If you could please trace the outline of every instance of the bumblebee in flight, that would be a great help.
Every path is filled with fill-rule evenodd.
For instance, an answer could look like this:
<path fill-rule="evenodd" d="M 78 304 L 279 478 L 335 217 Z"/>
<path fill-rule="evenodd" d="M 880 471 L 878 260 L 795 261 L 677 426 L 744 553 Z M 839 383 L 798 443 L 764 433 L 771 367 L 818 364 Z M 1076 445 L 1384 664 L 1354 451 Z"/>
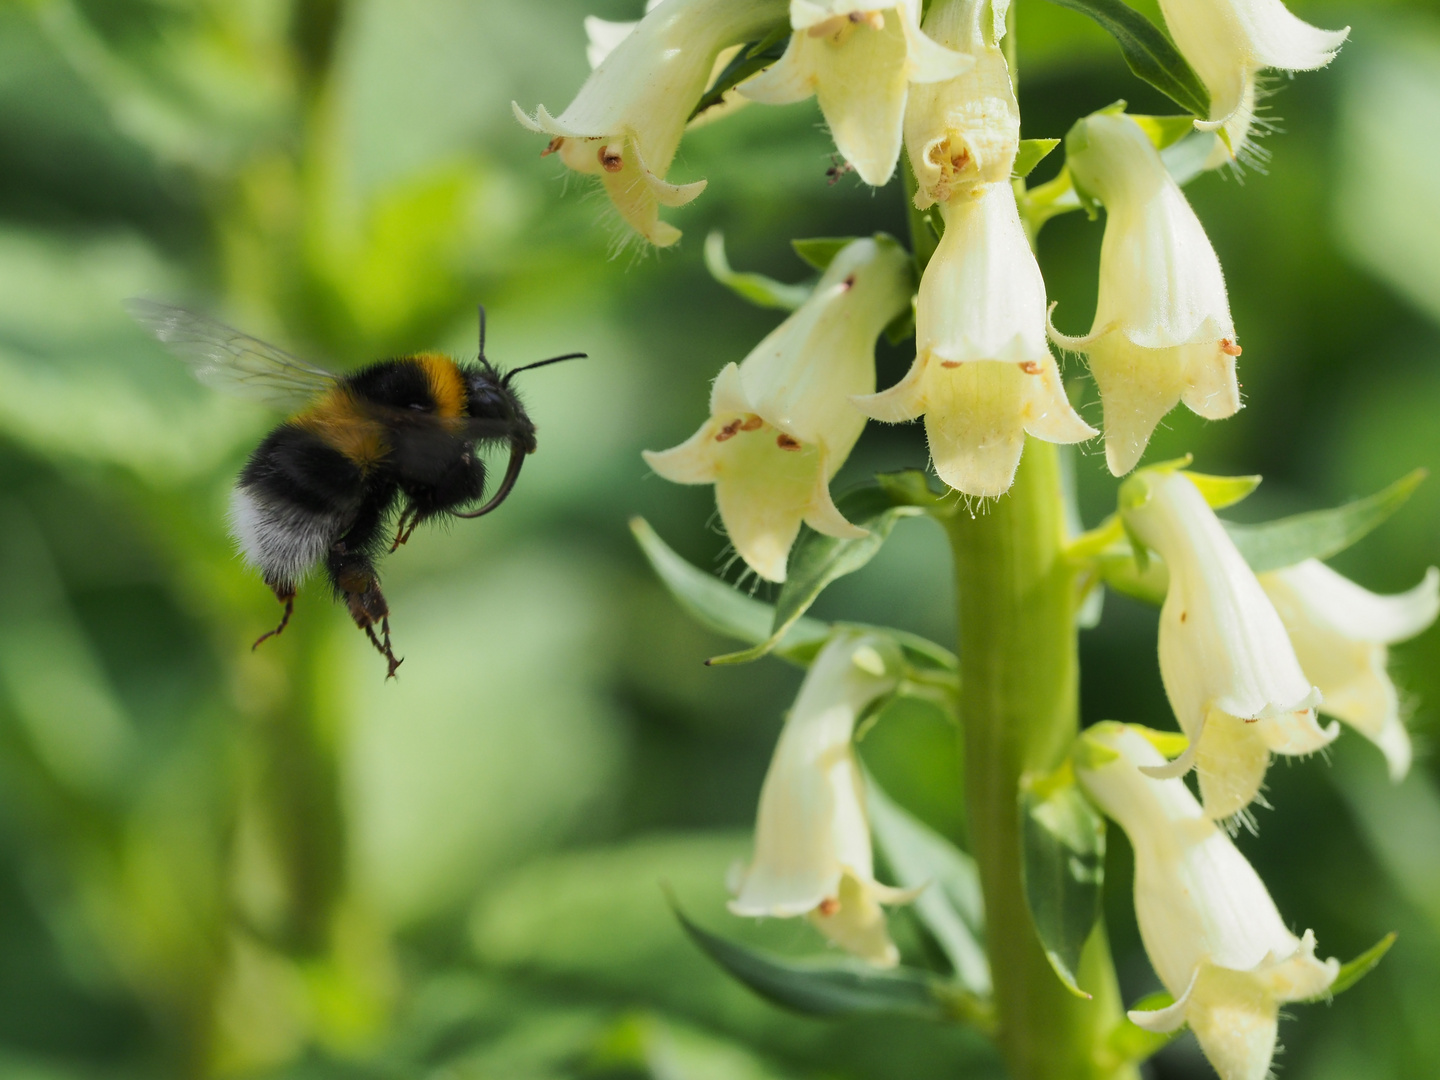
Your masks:
<path fill-rule="evenodd" d="M 246 562 L 258 569 L 285 609 L 279 625 L 254 642 L 254 647 L 287 627 L 300 581 L 320 562 L 336 594 L 388 664 L 387 679 L 401 665 L 391 648 L 388 605 L 381 591 L 375 561 L 387 544 L 387 522 L 398 505 L 401 509 L 389 552 L 405 543 L 418 525 L 433 517 L 478 518 L 496 509 L 511 494 L 526 456 L 536 449 L 536 430 L 510 382 L 518 372 L 584 355 L 569 353 L 501 373 L 485 357 L 485 312 L 480 308 L 480 353 L 476 364 L 461 364 L 442 354 L 426 353 L 379 361 L 340 376 L 215 321 L 178 307 L 132 298 L 126 309 L 189 365 L 201 383 L 267 404 L 292 415 L 267 435 L 243 468 L 232 494 L 229 526 Z M 482 500 L 487 472 L 478 452 L 489 447 L 508 447 L 508 465 L 496 492 L 477 509 L 461 509 Z"/>

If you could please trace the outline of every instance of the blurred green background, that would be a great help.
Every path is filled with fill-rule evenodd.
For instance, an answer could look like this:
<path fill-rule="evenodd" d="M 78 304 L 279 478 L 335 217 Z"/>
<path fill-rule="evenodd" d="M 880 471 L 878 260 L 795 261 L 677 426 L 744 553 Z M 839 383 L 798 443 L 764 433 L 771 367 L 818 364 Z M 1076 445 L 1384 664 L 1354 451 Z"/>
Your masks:
<path fill-rule="evenodd" d="M 0 1076 L 45 1080 L 132 1076 L 835 1078 L 997 1077 L 1001 1066 L 979 1036 L 911 1021 L 820 1022 L 786 1015 L 724 979 L 681 936 L 661 897 L 664 880 L 704 925 L 788 951 L 824 948 L 803 924 L 745 925 L 723 913 L 725 869 L 745 853 L 759 783 L 799 674 L 775 661 L 723 672 L 700 664 L 726 644 L 689 624 L 645 570 L 624 525 L 637 512 L 700 566 L 725 562 L 709 492 L 648 477 L 638 452 L 679 442 L 703 418 L 708 380 L 779 321 L 723 292 L 702 270 L 699 242 L 723 228 L 735 266 L 800 280 L 790 237 L 904 230 L 900 193 L 827 180 L 831 150 L 813 104 L 741 113 L 687 136 L 671 179 L 709 178 L 704 197 L 670 216 L 687 234 L 677 249 L 648 254 L 624 246 L 602 198 L 562 170 L 510 116 L 510 99 L 562 109 L 585 76 L 583 14 L 635 18 L 639 0 L 10 0 L 0 5 Z M 1263 472 L 1267 483 L 1235 516 L 1261 519 L 1369 493 L 1417 465 L 1440 467 L 1440 18 L 1430 3 L 1295 3 L 1311 22 L 1355 31 L 1331 70 L 1275 83 L 1269 175 L 1205 176 L 1189 188 L 1231 282 L 1247 408 L 1219 425 L 1176 411 L 1152 442 L 1151 461 L 1193 451 L 1205 472 Z M 268 590 L 239 565 L 224 529 L 228 485 L 274 416 L 207 391 L 125 318 L 119 300 L 137 293 L 188 304 L 337 368 L 432 346 L 472 353 L 478 300 L 490 307 L 490 356 L 507 365 L 581 347 L 593 358 L 525 378 L 541 448 L 502 514 L 421 533 L 383 568 L 403 670 L 397 682 L 318 586 L 303 591 L 291 630 L 253 655 L 247 646 L 278 614 Z M 1394 656 L 1421 756 L 1409 781 L 1390 788 L 1375 750 L 1351 732 L 1325 761 L 1276 765 L 1258 837 L 1240 837 L 1295 929 L 1315 928 L 1323 953 L 1349 958 L 1393 928 L 1401 941 L 1376 973 L 1334 1005 L 1307 1007 L 1282 1028 L 1282 1075 L 1306 1080 L 1433 1076 L 1440 1053 L 1440 774 L 1429 750 L 1440 727 L 1440 633 L 1432 631 Z M 1080 16 L 1036 0 L 1019 0 L 1021 95 L 1026 137 L 1059 136 L 1081 114 L 1125 96 L 1136 111 L 1174 111 L 1128 75 L 1112 42 Z M 953 637 L 944 538 L 931 523 L 902 525 L 875 563 L 824 596 L 817 612 Z M 892 710 L 863 742 L 862 755 L 895 798 L 962 841 L 954 734 L 937 714 L 913 704 Z M 1084 714 L 1171 726 L 1157 672 L 1154 611 L 1110 596 L 1100 627 L 1084 634 Z M 1405 589 L 1440 555 L 1440 484 L 1432 480 L 1400 515 L 1336 564 L 1372 589 Z M 1045 229 L 1040 254 L 1063 329 L 1089 326 L 1101 229 L 1074 214 Z M 1113 830 L 1109 921 L 1127 999 L 1156 988 L 1129 914 L 1127 848 Z M 915 425 L 868 431 L 840 480 L 926 460 Z M 1088 524 L 1114 504 L 1098 445 L 1074 456 Z M 1149 1066 L 1156 1079 L 1211 1075 L 1185 1038 Z M 882 344 L 881 384 L 897 379 L 910 356 Z M 1094 389 L 1072 364 L 1072 389 L 1098 421 Z"/>

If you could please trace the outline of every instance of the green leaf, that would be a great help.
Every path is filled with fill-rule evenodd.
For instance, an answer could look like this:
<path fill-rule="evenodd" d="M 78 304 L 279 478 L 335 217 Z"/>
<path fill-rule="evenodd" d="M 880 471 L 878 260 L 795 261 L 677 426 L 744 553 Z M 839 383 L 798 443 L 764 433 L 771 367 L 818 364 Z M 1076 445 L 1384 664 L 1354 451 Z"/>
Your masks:
<path fill-rule="evenodd" d="M 663 583 L 683 608 L 701 623 L 720 634 L 748 642 L 768 641 L 774 620 L 774 609 L 769 605 L 742 594 L 723 581 L 693 566 L 672 550 L 642 517 L 630 521 L 631 530 L 647 559 Z M 781 640 L 771 648 L 783 658 L 804 666 L 819 652 L 830 632 L 829 627 L 815 620 L 798 618 L 790 624 Z"/>
<path fill-rule="evenodd" d="M 1219 140 L 1214 132 L 1192 131 L 1189 135 L 1161 151 L 1162 161 L 1177 184 L 1184 186 L 1208 170 L 1206 166 Z"/>
<path fill-rule="evenodd" d="M 929 973 L 911 968 L 878 969 L 857 960 L 797 961 L 746 947 L 712 934 L 690 921 L 672 900 L 671 906 L 685 931 L 700 949 L 739 982 L 773 1003 L 813 1017 L 864 1014 L 901 1014 L 940 1021 L 957 1015 L 949 998 L 955 993 Z"/>
<path fill-rule="evenodd" d="M 1229 477 L 1198 473 L 1188 470 L 1182 470 L 1187 478 L 1195 485 L 1212 509 L 1222 509 L 1236 504 L 1249 496 L 1261 483 L 1262 477 L 1255 475 Z"/>
<path fill-rule="evenodd" d="M 1369 949 L 1342 966 L 1335 980 L 1325 993 L 1310 1000 L 1317 1001 L 1329 999 L 1351 988 L 1374 969 L 1394 944 L 1397 937 L 1396 932 L 1390 932 Z"/>
<path fill-rule="evenodd" d="M 791 240 L 792 248 L 800 258 L 822 273 L 827 269 L 837 254 L 858 237 L 846 237 L 814 238 Z"/>
<path fill-rule="evenodd" d="M 1374 495 L 1331 509 L 1304 513 L 1257 525 L 1246 525 L 1224 522 L 1227 531 L 1253 570 L 1258 573 L 1281 569 L 1312 558 L 1326 559 L 1351 546 L 1382 523 L 1405 503 L 1427 474 L 1424 468 L 1414 471 Z"/>
<path fill-rule="evenodd" d="M 900 518 L 922 514 L 921 508 L 902 503 L 898 505 L 890 492 L 876 482 L 849 491 L 837 501 L 837 508 L 845 518 L 869 533 L 861 539 L 842 539 L 824 535 L 804 526 L 790 554 L 785 582 L 776 601 L 774 623 L 769 636 L 751 649 L 712 658 L 709 662 L 715 666 L 750 662 L 764 656 L 781 642 L 827 585 L 835 580 L 860 569 L 874 557 Z"/>
<path fill-rule="evenodd" d="M 1018 151 L 1012 167 L 1012 179 L 1022 179 L 1028 176 L 1034 169 L 1059 144 L 1060 139 L 1026 139 L 1020 141 Z"/>
<path fill-rule="evenodd" d="M 762 39 L 748 44 L 740 49 L 702 96 L 688 118 L 692 121 L 706 111 L 722 102 L 725 93 L 746 79 L 778 61 L 783 54 L 791 36 L 789 23 L 787 19 L 777 23 Z"/>
<path fill-rule="evenodd" d="M 1194 131 L 1194 116 L 1190 114 L 1175 116 L 1157 116 L 1130 114 L 1131 118 L 1140 126 L 1157 150 L 1162 151 L 1175 144 Z"/>
<path fill-rule="evenodd" d="M 984 931 L 984 908 L 978 870 L 973 859 L 893 802 L 868 773 L 866 804 L 874 836 L 900 888 L 922 888 L 912 907 L 949 959 L 958 982 L 979 997 L 988 997 L 993 989 L 988 959 L 981 941 Z"/>
<path fill-rule="evenodd" d="M 1139 1063 L 1152 1056 L 1184 1031 L 1184 1025 L 1171 1032 L 1155 1033 L 1139 1027 L 1124 1017 L 1111 1031 L 1105 1043 L 1111 1055 L 1123 1063 Z M 1154 1011 L 1166 1008 L 1174 1004 L 1174 998 L 1166 992 L 1160 991 L 1149 995 L 1134 1004 L 1131 1010 Z"/>
<path fill-rule="evenodd" d="M 707 269 L 715 280 L 746 300 L 761 307 L 792 311 L 801 306 L 812 292 L 812 286 L 805 284 L 786 284 L 757 273 L 734 271 L 729 264 L 725 250 L 723 234 L 714 230 L 707 237 L 704 248 L 704 260 Z"/>
<path fill-rule="evenodd" d="M 1071 992 L 1088 999 L 1090 995 L 1079 988 L 1075 980 L 1082 950 L 1100 915 L 1105 847 L 1105 822 L 1083 795 L 1068 764 L 1048 777 L 1024 780 L 1021 798 L 1023 859 L 1022 868 L 1027 902 L 1043 948 L 1058 977 Z"/>
<path fill-rule="evenodd" d="M 1133 73 L 1197 116 L 1208 119 L 1210 104 L 1209 94 L 1203 83 L 1164 33 L 1142 14 L 1119 0 L 1050 0 L 1058 5 L 1078 11 L 1092 18 L 1118 41 L 1127 64 Z"/>

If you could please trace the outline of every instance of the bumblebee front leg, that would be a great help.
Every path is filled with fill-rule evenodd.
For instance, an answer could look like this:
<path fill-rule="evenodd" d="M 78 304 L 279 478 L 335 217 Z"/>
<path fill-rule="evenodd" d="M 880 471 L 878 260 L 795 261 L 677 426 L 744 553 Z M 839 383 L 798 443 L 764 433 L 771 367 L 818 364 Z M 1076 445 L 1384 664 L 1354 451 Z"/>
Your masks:
<path fill-rule="evenodd" d="M 281 621 L 275 628 L 261 635 L 252 645 L 252 651 L 269 638 L 277 636 L 285 630 L 293 614 L 296 589 L 293 584 L 278 582 L 267 582 L 275 593 L 278 600 L 283 603 L 284 607 Z"/>
<path fill-rule="evenodd" d="M 396 658 L 391 645 L 388 604 L 380 588 L 378 577 L 368 555 L 346 551 L 343 541 L 333 547 L 327 567 L 336 590 L 344 599 L 352 618 L 359 629 L 363 630 L 376 649 L 387 661 L 387 679 L 394 677 L 404 658 Z M 375 630 L 377 624 L 381 628 L 378 636 Z"/>

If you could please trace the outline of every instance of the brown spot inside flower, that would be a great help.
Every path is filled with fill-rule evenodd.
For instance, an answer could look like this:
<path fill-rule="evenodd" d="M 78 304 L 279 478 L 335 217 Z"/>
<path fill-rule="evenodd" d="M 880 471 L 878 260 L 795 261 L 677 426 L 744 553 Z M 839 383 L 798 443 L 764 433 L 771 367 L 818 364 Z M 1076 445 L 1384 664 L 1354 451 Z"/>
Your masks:
<path fill-rule="evenodd" d="M 798 451 L 802 449 L 801 443 L 788 434 L 782 433 L 777 436 L 776 442 L 778 447 L 783 450 L 790 451 Z"/>
<path fill-rule="evenodd" d="M 1030 375 L 1035 375 L 1040 374 L 1042 370 L 1042 365 L 1037 361 L 1030 360 L 1019 362 L 1018 366 L 1023 373 Z"/>
<path fill-rule="evenodd" d="M 736 419 L 725 425 L 721 429 L 715 436 L 715 441 L 720 442 L 726 441 L 734 437 L 741 428 L 743 423 L 742 419 Z"/>
<path fill-rule="evenodd" d="M 1234 357 L 1241 356 L 1243 349 L 1230 339 L 1222 339 L 1219 344 L 1220 350 L 1227 355 Z"/>
<path fill-rule="evenodd" d="M 555 136 L 539 156 L 544 157 L 557 152 L 563 147 L 565 140 L 563 136 Z"/>
<path fill-rule="evenodd" d="M 831 917 L 838 913 L 841 907 L 840 901 L 836 898 L 832 897 L 827 897 L 821 901 L 816 910 L 823 917 Z"/>
<path fill-rule="evenodd" d="M 621 153 L 608 145 L 601 148 L 598 153 L 599 162 L 605 171 L 613 173 L 621 171 L 623 167 L 623 159 Z"/>
<path fill-rule="evenodd" d="M 746 417 L 741 425 L 740 430 L 745 431 L 752 431 L 761 427 L 764 422 L 762 418 L 755 414 L 751 414 Z"/>
<path fill-rule="evenodd" d="M 1188 612 L 1182 611 L 1179 617 L 1179 621 L 1182 623 L 1186 622 L 1188 618 Z"/>
<path fill-rule="evenodd" d="M 953 369 L 961 367 L 961 362 L 948 360 L 941 362 L 940 367 L 947 369 Z"/>
<path fill-rule="evenodd" d="M 847 291 L 855 286 L 856 279 L 856 275 L 852 273 L 843 280 L 842 285 L 843 290 Z"/>

